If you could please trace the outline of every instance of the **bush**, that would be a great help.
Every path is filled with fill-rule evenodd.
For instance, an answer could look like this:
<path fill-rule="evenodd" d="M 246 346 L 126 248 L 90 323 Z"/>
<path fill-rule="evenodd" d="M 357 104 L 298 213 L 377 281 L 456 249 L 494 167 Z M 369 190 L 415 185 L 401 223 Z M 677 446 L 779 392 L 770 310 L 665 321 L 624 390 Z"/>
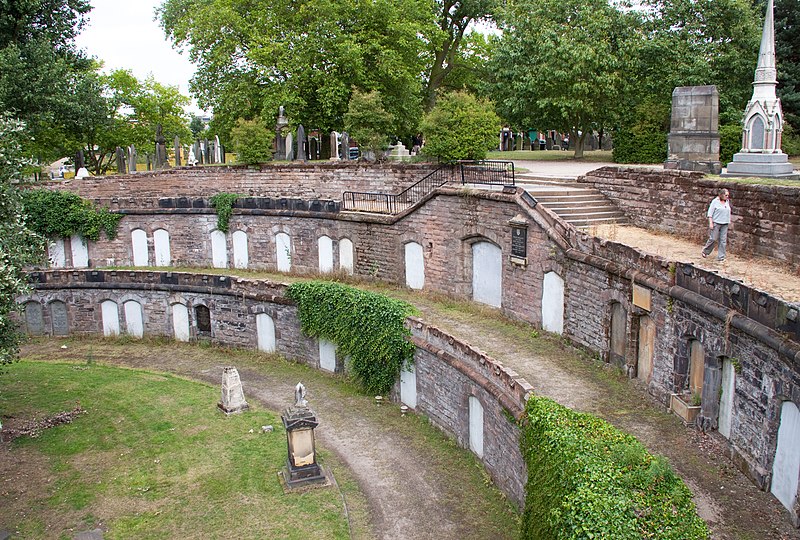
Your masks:
<path fill-rule="evenodd" d="M 414 311 L 411 306 L 403 302 L 338 283 L 314 281 L 292 284 L 285 295 L 297 304 L 302 331 L 311 337 L 328 339 L 337 345 L 339 354 L 350 359 L 349 366 L 356 379 L 367 392 L 377 394 L 387 393 L 392 387 L 400 374 L 400 370 L 412 362 L 415 348 L 408 339 L 410 332 L 405 326 L 405 318 Z"/>
<path fill-rule="evenodd" d="M 256 164 L 272 160 L 272 143 L 274 136 L 265 126 L 261 119 L 251 120 L 238 119 L 235 127 L 231 131 L 234 152 L 237 154 L 237 159 L 240 163 L 251 164 Z"/>
<path fill-rule="evenodd" d="M 611 157 L 615 163 L 663 163 L 667 158 L 668 145 L 667 140 L 667 133 L 654 126 L 642 125 L 636 125 L 618 129 L 613 135 L 614 145 Z"/>
<path fill-rule="evenodd" d="M 382 159 L 383 153 L 388 147 L 388 134 L 393 121 L 392 115 L 385 110 L 380 94 L 376 91 L 366 93 L 355 91 L 350 100 L 347 112 L 344 117 L 345 131 L 362 147 L 372 153 L 375 159 Z"/>
<path fill-rule="evenodd" d="M 719 126 L 720 144 L 720 160 L 723 167 L 727 166 L 728 163 L 732 161 L 734 154 L 741 150 L 742 136 L 742 125 L 738 123 L 736 124 L 728 124 Z"/>
<path fill-rule="evenodd" d="M 424 118 L 421 125 L 425 138 L 424 153 L 446 162 L 452 162 L 460 160 L 478 160 L 485 159 L 488 150 L 497 146 L 500 121 L 491 103 L 486 100 L 480 100 L 465 92 L 456 92 L 440 98 L 435 106 Z"/>
<path fill-rule="evenodd" d="M 76 234 L 93 241 L 99 240 L 101 230 L 105 233 L 108 239 L 116 238 L 118 226 L 123 214 L 115 214 L 104 208 L 97 209 L 92 202 L 81 198 L 76 194 L 68 192 L 37 189 L 22 192 L 23 206 L 27 215 L 27 224 L 30 229 L 47 238 L 59 238 L 68 237 Z"/>
<path fill-rule="evenodd" d="M 654 538 L 662 540 L 688 540 L 708 538 L 709 532 L 705 523 L 698 517 L 688 489 L 661 457 L 654 457 L 633 437 L 621 432 L 606 422 L 589 414 L 575 412 L 548 399 L 533 396 L 526 405 L 526 423 L 523 427 L 521 450 L 528 469 L 525 510 L 522 521 L 522 538 L 540 540 L 603 538 L 619 540 Z"/>
<path fill-rule="evenodd" d="M 787 154 L 791 156 L 800 156 L 800 134 L 796 133 L 790 124 L 785 123 L 782 135 L 782 150 Z"/>

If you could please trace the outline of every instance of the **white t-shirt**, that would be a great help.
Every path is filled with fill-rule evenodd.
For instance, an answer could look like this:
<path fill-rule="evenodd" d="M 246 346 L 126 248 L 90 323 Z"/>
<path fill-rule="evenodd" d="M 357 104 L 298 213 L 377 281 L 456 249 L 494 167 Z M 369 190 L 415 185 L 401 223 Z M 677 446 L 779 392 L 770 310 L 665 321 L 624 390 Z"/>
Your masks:
<path fill-rule="evenodd" d="M 723 202 L 717 197 L 711 201 L 708 211 L 707 216 L 712 219 L 713 223 L 718 224 L 729 224 L 731 220 L 731 207 L 728 201 Z"/>

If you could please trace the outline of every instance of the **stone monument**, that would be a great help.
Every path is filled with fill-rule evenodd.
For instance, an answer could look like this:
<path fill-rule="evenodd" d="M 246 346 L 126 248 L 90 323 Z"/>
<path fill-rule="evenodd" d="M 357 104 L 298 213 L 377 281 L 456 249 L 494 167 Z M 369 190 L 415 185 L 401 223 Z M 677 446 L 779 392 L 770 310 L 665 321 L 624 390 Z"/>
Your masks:
<path fill-rule="evenodd" d="M 389 148 L 388 159 L 395 161 L 407 161 L 411 159 L 411 155 L 404 145 L 401 141 L 397 141 L 397 143 Z"/>
<path fill-rule="evenodd" d="M 306 148 L 306 141 L 305 130 L 302 124 L 300 124 L 297 129 L 297 160 L 302 161 L 307 161 Z"/>
<path fill-rule="evenodd" d="M 137 172 L 137 165 L 138 155 L 136 149 L 134 145 L 130 145 L 128 148 L 128 161 L 129 173 L 133 174 Z"/>
<path fill-rule="evenodd" d="M 126 174 L 127 170 L 125 160 L 125 153 L 122 148 L 118 146 L 115 152 L 116 162 L 118 174 Z"/>
<path fill-rule="evenodd" d="M 288 161 L 294 161 L 294 145 L 293 136 L 291 132 L 289 132 L 286 137 L 285 142 L 285 159 Z"/>
<path fill-rule="evenodd" d="M 781 151 L 781 137 L 784 119 L 781 104 L 776 92 L 777 77 L 774 30 L 773 0 L 768 0 L 766 10 L 758 60 L 753 83 L 753 94 L 744 112 L 743 125 L 742 147 L 740 152 L 734 155 L 733 161 L 729 163 L 723 176 L 784 178 L 796 180 L 800 178 L 800 174 L 795 173 L 787 155 Z"/>
<path fill-rule="evenodd" d="M 163 128 L 161 124 L 158 124 L 156 129 L 155 146 L 155 168 L 156 170 L 165 168 L 168 164 L 166 150 L 166 140 L 163 134 Z"/>
<path fill-rule="evenodd" d="M 306 390 L 303 384 L 299 382 L 295 389 L 295 404 L 284 411 L 282 415 L 282 420 L 287 436 L 287 465 L 282 471 L 283 484 L 290 490 L 296 488 L 309 485 L 328 485 L 329 483 L 326 473 L 318 463 L 316 458 L 315 439 L 314 430 L 319 424 L 315 414 L 309 407 L 306 398 Z"/>
<path fill-rule="evenodd" d="M 215 136 L 215 140 L 214 144 L 215 154 L 214 158 L 216 163 L 225 163 L 224 155 L 224 151 L 222 146 L 218 135 Z"/>
<path fill-rule="evenodd" d="M 350 154 L 349 149 L 350 151 L 349 134 L 346 132 L 342 132 L 340 140 L 340 144 L 341 160 L 350 160 Z"/>
<path fill-rule="evenodd" d="M 179 137 L 176 135 L 174 139 L 174 144 L 175 166 L 177 167 L 182 165 L 181 157 L 181 146 Z"/>
<path fill-rule="evenodd" d="M 221 396 L 221 401 L 217 406 L 227 414 L 238 413 L 250 407 L 245 400 L 242 386 L 239 374 L 235 367 L 225 367 L 223 370 Z"/>
<path fill-rule="evenodd" d="M 275 160 L 280 160 L 285 159 L 286 151 L 284 129 L 288 127 L 288 120 L 285 114 L 285 110 L 283 106 L 279 106 L 279 113 L 275 129 L 275 144 L 274 142 L 275 152 L 273 158 Z"/>
<path fill-rule="evenodd" d="M 339 154 L 339 135 L 336 131 L 332 131 L 330 135 L 330 140 L 331 154 L 330 161 L 340 161 Z"/>
<path fill-rule="evenodd" d="M 721 164 L 719 159 L 720 139 L 718 128 L 719 122 L 719 94 L 716 86 L 691 86 L 675 88 L 672 94 L 672 111 L 670 132 L 668 138 L 668 158 L 664 165 L 664 169 L 676 169 L 717 174 L 721 173 Z"/>

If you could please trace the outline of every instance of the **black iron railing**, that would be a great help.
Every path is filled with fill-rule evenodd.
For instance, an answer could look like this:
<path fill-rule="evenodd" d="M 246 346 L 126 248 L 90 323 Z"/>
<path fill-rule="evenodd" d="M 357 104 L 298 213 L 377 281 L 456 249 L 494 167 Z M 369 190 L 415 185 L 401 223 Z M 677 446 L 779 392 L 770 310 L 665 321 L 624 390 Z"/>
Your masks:
<path fill-rule="evenodd" d="M 342 194 L 342 209 L 346 211 L 362 211 L 378 213 L 396 214 L 403 211 L 417 203 L 434 190 L 449 182 L 458 182 L 465 184 L 500 185 L 500 186 L 515 185 L 514 163 L 509 161 L 461 161 L 453 165 L 443 165 L 424 177 L 413 185 L 397 194 L 391 194 L 375 192 L 357 192 L 347 191 Z"/>
<path fill-rule="evenodd" d="M 459 166 L 461 174 L 461 184 L 468 184 L 499 185 L 501 186 L 515 185 L 515 176 L 514 163 L 510 161 L 459 161 Z"/>

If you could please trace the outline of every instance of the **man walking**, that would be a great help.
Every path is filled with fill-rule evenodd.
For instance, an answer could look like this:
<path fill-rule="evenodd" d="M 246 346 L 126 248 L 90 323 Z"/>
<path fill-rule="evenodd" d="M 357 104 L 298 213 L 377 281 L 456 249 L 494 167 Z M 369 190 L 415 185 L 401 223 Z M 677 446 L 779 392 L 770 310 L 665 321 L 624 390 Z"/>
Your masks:
<path fill-rule="evenodd" d="M 708 257 L 713 250 L 715 244 L 718 244 L 718 259 L 720 262 L 725 261 L 726 253 L 727 235 L 731 219 L 731 209 L 729 191 L 723 187 L 716 198 L 711 201 L 707 214 L 709 230 L 709 237 L 703 249 L 701 254 L 703 258 Z"/>

